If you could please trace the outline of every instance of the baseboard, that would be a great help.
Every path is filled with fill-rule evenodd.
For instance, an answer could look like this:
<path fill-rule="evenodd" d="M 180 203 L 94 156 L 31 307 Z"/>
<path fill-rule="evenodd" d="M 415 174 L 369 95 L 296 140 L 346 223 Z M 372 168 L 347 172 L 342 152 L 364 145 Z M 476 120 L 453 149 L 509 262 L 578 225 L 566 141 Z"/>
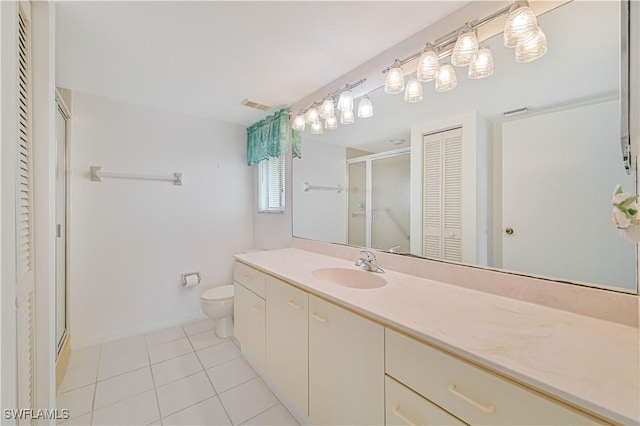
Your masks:
<path fill-rule="evenodd" d="M 154 324 L 120 331 L 92 337 L 81 341 L 74 341 L 73 349 L 75 350 L 96 345 L 108 343 L 113 341 L 138 335 L 145 334 L 166 328 L 183 324 L 192 321 L 203 319 L 207 317 L 201 312 L 189 315 L 177 320 L 174 319 L 169 321 Z"/>

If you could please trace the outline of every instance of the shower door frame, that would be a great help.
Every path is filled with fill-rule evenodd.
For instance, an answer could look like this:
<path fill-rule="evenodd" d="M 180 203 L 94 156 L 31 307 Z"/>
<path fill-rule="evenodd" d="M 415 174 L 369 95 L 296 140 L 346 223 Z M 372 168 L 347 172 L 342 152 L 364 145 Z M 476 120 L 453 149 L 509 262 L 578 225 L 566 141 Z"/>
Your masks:
<path fill-rule="evenodd" d="M 373 219 L 372 202 L 372 162 L 376 160 L 404 155 L 411 154 L 411 147 L 407 147 L 353 158 L 346 161 L 347 165 L 347 188 L 350 188 L 350 179 L 349 164 L 365 162 L 365 248 L 371 248 Z M 347 221 L 347 243 L 349 233 L 350 219 L 349 204 L 348 199 L 351 195 L 350 191 L 347 191 L 346 215 Z"/>

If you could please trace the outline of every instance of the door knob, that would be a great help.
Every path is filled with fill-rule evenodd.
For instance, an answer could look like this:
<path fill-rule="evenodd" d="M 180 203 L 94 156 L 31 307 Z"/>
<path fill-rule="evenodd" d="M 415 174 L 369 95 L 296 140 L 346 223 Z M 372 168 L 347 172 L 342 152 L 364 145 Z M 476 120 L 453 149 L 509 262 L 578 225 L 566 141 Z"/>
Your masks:
<path fill-rule="evenodd" d="M 508 228 L 505 229 L 505 233 L 508 235 L 512 235 L 514 232 L 513 228 L 508 227 Z"/>

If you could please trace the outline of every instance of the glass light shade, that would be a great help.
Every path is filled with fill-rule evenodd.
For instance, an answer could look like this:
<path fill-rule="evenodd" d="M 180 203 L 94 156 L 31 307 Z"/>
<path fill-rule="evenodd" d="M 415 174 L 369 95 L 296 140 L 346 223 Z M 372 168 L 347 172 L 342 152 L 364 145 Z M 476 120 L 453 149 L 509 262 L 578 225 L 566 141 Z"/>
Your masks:
<path fill-rule="evenodd" d="M 424 52 L 420 57 L 417 69 L 417 79 L 424 82 L 434 80 L 439 69 L 439 61 L 438 57 L 436 53 L 433 49 L 431 49 Z"/>
<path fill-rule="evenodd" d="M 365 95 L 359 102 L 358 107 L 358 117 L 361 118 L 368 118 L 373 116 L 373 107 L 371 101 L 368 96 Z"/>
<path fill-rule="evenodd" d="M 388 70 L 385 80 L 385 84 L 384 89 L 386 93 L 391 94 L 396 94 L 401 93 L 404 89 L 404 78 L 401 66 L 395 66 Z"/>
<path fill-rule="evenodd" d="M 435 90 L 438 92 L 443 92 L 448 91 L 454 89 L 457 85 L 457 77 L 454 68 L 450 64 L 446 64 L 441 66 L 439 71 L 436 77 Z"/>
<path fill-rule="evenodd" d="M 319 121 L 319 114 L 316 108 L 312 106 L 305 114 L 305 119 L 306 123 L 310 125 L 318 121 Z"/>
<path fill-rule="evenodd" d="M 336 129 L 338 128 L 338 124 L 337 119 L 335 115 L 331 115 L 327 117 L 325 121 L 325 129 L 329 129 L 331 130 Z"/>
<path fill-rule="evenodd" d="M 335 114 L 334 113 L 334 108 L 333 99 L 325 99 L 320 108 L 319 115 L 321 118 L 325 119 L 330 116 Z"/>
<path fill-rule="evenodd" d="M 478 79 L 482 78 L 487 77 L 493 74 L 494 70 L 494 63 L 493 58 L 491 50 L 485 47 L 480 49 L 474 61 L 470 64 L 468 73 L 468 77 L 472 79 Z"/>
<path fill-rule="evenodd" d="M 504 46 L 509 47 L 516 47 L 519 42 L 523 42 L 535 36 L 538 28 L 537 19 L 535 14 L 528 6 L 524 5 L 512 11 L 508 16 L 504 31 L 503 38 Z"/>
<path fill-rule="evenodd" d="M 409 81 L 406 86 L 405 92 L 404 101 L 409 103 L 418 102 L 423 100 L 423 91 L 422 84 L 416 77 L 412 77 Z"/>
<path fill-rule="evenodd" d="M 304 131 L 305 129 L 305 120 L 302 114 L 298 114 L 294 119 L 292 125 L 292 129 L 295 130 L 300 131 Z"/>
<path fill-rule="evenodd" d="M 469 65 L 474 60 L 477 55 L 479 46 L 477 38 L 474 31 L 469 31 L 462 34 L 458 37 L 453 50 L 451 58 L 451 64 L 460 67 Z"/>
<path fill-rule="evenodd" d="M 530 62 L 539 58 L 547 52 L 548 48 L 546 36 L 543 31 L 539 28 L 536 36 L 516 45 L 516 61 L 522 63 Z"/>
<path fill-rule="evenodd" d="M 353 96 L 351 91 L 350 90 L 346 90 L 341 93 L 338 102 L 338 107 L 337 105 L 338 110 L 343 112 L 346 111 L 353 111 Z"/>
<path fill-rule="evenodd" d="M 352 110 L 350 111 L 342 111 L 341 114 L 341 118 L 340 120 L 341 124 L 352 124 L 355 122 L 355 118 Z"/>
<path fill-rule="evenodd" d="M 314 122 L 311 125 L 311 134 L 315 134 L 318 135 L 323 133 L 323 128 L 322 124 L 319 120 Z"/>

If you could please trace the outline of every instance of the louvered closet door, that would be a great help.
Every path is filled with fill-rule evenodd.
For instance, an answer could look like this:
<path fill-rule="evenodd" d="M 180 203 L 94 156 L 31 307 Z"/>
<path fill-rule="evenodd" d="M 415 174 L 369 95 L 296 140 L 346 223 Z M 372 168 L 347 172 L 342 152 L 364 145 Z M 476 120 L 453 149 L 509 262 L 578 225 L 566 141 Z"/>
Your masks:
<path fill-rule="evenodd" d="M 443 259 L 453 261 L 462 261 L 462 149 L 462 129 L 455 129 L 442 133 L 444 153 L 443 160 L 443 216 L 444 220 L 443 237 Z"/>
<path fill-rule="evenodd" d="M 424 204 L 423 208 L 424 212 L 423 237 L 423 255 L 427 257 L 439 259 L 443 257 L 442 242 L 442 169 L 442 134 L 438 133 L 424 136 L 424 147 L 423 151 L 424 155 L 424 180 L 423 184 L 424 194 L 423 200 Z"/>
<path fill-rule="evenodd" d="M 30 3 L 21 1 L 18 6 L 17 26 L 18 36 L 18 98 L 18 115 L 17 150 L 18 158 L 16 182 L 17 210 L 16 214 L 17 294 L 16 304 L 17 308 L 17 382 L 18 408 L 23 409 L 33 408 L 34 350 L 33 346 L 34 330 L 33 212 L 32 129 L 31 56 Z"/>
<path fill-rule="evenodd" d="M 462 129 L 458 128 L 442 132 L 423 136 L 423 162 L 424 166 L 423 181 L 424 222 L 423 227 L 423 255 L 428 257 L 462 262 Z"/>

